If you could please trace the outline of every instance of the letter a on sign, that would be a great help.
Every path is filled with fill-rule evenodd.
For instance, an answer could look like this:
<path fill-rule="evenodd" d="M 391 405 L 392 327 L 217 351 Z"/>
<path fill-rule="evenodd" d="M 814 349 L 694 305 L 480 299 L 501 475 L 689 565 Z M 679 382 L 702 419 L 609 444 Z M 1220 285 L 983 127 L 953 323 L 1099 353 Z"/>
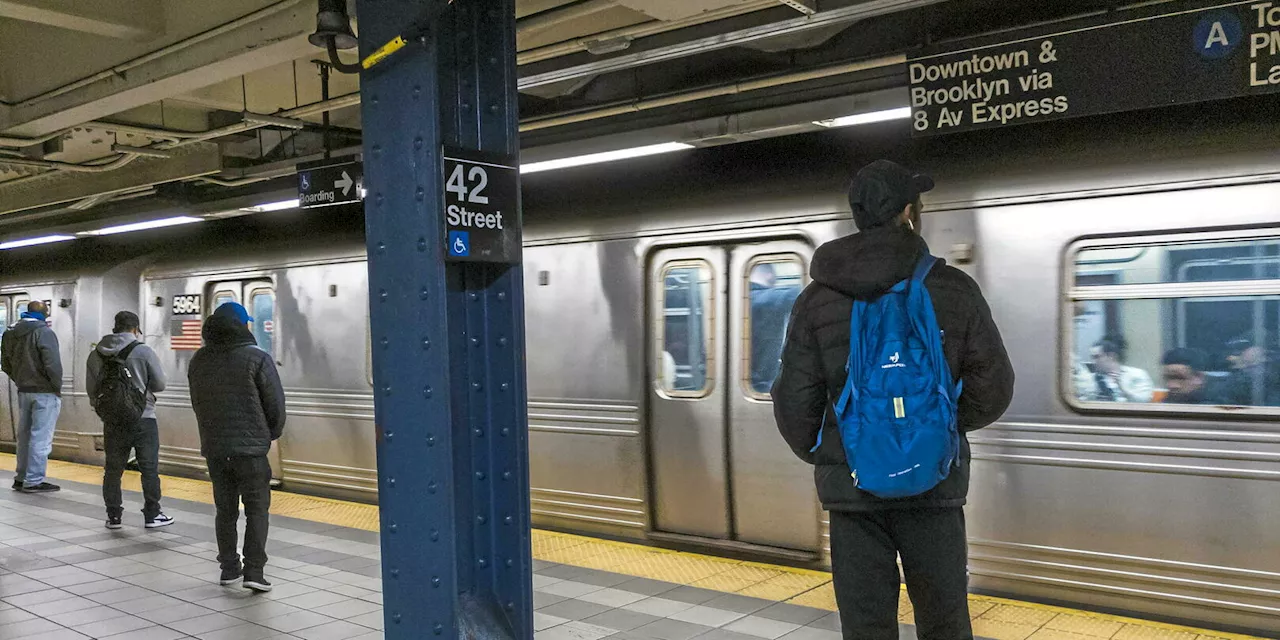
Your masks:
<path fill-rule="evenodd" d="M 1219 44 L 1228 47 L 1232 46 L 1228 38 L 1225 29 L 1220 21 L 1215 21 L 1212 25 L 1207 39 L 1204 45 L 1204 49 L 1211 49 L 1215 44 Z"/>

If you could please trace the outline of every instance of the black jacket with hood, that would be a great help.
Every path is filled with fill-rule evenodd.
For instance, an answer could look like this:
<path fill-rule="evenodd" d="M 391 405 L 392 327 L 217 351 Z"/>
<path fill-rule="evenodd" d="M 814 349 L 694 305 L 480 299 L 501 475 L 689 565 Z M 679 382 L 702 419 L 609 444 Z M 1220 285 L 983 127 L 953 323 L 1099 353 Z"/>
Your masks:
<path fill-rule="evenodd" d="M 51 393 L 60 396 L 63 382 L 63 370 L 57 336 L 44 320 L 24 318 L 7 329 L 0 338 L 0 369 L 9 376 L 20 393 Z"/>
<path fill-rule="evenodd" d="M 198 423 L 202 455 L 206 457 L 246 457 L 267 455 L 272 442 L 281 436 L 286 418 L 284 394 L 272 356 L 258 347 L 253 336 L 246 327 L 230 317 L 214 315 L 205 323 L 202 332 L 205 344 L 192 358 L 188 370 L 191 401 Z"/>
<path fill-rule="evenodd" d="M 923 239 L 908 228 L 894 225 L 874 228 L 824 244 L 815 253 L 811 269 L 813 281 L 795 302 L 782 358 L 782 367 L 772 390 L 775 416 L 781 434 L 798 458 L 815 465 L 815 479 L 820 500 L 827 510 L 858 511 L 899 508 L 950 507 L 965 505 L 968 490 L 970 454 L 967 438 L 962 437 L 961 463 L 943 482 L 922 495 L 894 500 L 882 499 L 858 489 L 851 477 L 832 407 L 844 387 L 850 339 L 850 316 L 854 299 L 872 300 L 899 282 L 910 277 L 918 260 L 928 249 Z M 977 283 L 962 271 L 939 262 L 925 280 L 944 339 L 943 351 L 953 375 L 964 383 L 958 409 L 958 425 L 962 433 L 988 426 L 1002 415 L 1011 401 L 1015 376 L 1000 335 Z M 824 429 L 820 447 L 812 452 L 820 429 Z"/>

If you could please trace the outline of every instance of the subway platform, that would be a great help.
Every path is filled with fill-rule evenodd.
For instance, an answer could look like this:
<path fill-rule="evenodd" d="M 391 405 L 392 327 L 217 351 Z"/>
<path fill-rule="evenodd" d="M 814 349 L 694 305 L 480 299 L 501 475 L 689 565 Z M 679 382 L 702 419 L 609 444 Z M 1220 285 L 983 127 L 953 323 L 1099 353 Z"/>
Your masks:
<path fill-rule="evenodd" d="M 384 637 L 376 507 L 275 491 L 267 573 L 275 588 L 265 595 L 218 585 L 211 492 L 207 482 L 164 476 L 164 510 L 178 522 L 162 529 L 142 528 L 138 474 L 127 471 L 125 528 L 106 531 L 100 494 L 101 468 L 51 460 L 48 476 L 64 488 L 53 495 L 0 491 L 0 640 L 63 640 L 85 638 L 125 640 L 286 640 L 370 640 Z M 829 574 L 535 530 L 533 537 L 536 640 L 838 640 L 841 636 Z M 971 596 L 970 607 L 977 636 L 999 640 L 1243 640 L 1244 636 L 981 596 Z M 911 605 L 904 592 L 900 606 L 901 638 L 913 638 Z M 0 470 L 13 471 L 13 456 L 0 453 Z"/>

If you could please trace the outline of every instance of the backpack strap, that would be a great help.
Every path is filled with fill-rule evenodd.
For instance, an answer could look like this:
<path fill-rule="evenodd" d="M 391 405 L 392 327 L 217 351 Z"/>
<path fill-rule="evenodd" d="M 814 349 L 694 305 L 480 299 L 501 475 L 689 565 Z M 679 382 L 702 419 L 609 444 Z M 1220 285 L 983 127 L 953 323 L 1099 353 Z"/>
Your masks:
<path fill-rule="evenodd" d="M 122 362 L 126 360 L 135 348 L 142 343 L 139 341 L 135 340 L 118 353 L 115 357 Z"/>
<path fill-rule="evenodd" d="M 923 283 L 925 279 L 939 260 L 927 252 L 919 260 L 915 268 L 912 278 L 913 283 Z"/>
<path fill-rule="evenodd" d="M 867 306 L 866 301 L 855 299 L 851 310 L 849 355 L 846 365 L 846 383 L 834 406 L 836 416 L 838 420 L 843 416 L 854 414 L 858 411 L 858 384 L 862 381 L 856 378 L 859 374 L 862 357 L 862 331 L 863 319 Z M 857 419 L 846 422 L 853 430 L 852 439 L 856 442 L 859 423 Z M 855 461 L 849 458 L 848 463 L 851 469 L 855 467 Z M 850 457 L 846 451 L 846 458 Z"/>

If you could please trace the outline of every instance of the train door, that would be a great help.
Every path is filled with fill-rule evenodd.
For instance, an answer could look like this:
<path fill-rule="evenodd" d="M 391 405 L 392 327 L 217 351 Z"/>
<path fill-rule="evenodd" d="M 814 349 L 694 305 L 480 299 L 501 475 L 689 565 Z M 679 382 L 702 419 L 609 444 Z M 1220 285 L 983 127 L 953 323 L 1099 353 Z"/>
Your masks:
<path fill-rule="evenodd" d="M 259 347 L 271 354 L 273 358 L 278 359 L 276 350 L 275 299 L 274 285 L 270 280 L 260 279 L 220 281 L 211 284 L 209 313 L 228 302 L 236 302 L 242 304 L 253 319 L 250 329 L 256 340 Z M 274 480 L 279 481 L 283 480 L 282 455 L 278 441 L 273 443 L 269 455 Z"/>
<path fill-rule="evenodd" d="M 802 242 L 780 241 L 766 243 L 672 249 L 658 252 L 650 265 L 651 299 L 651 349 L 650 456 L 655 530 L 667 533 L 814 552 L 820 547 L 819 512 L 810 467 L 795 459 L 775 429 L 768 392 L 776 373 L 790 308 L 805 283 L 811 249 Z"/>

